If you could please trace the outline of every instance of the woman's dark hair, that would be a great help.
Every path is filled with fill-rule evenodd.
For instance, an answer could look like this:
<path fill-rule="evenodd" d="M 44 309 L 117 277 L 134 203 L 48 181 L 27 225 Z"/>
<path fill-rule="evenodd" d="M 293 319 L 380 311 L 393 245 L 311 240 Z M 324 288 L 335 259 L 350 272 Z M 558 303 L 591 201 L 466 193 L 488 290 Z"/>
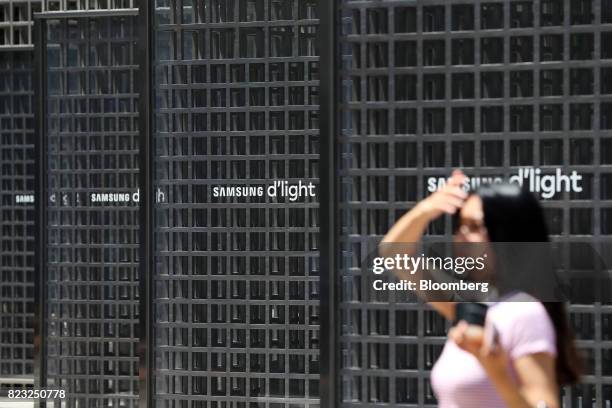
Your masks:
<path fill-rule="evenodd" d="M 549 242 L 547 227 L 543 211 L 537 199 L 528 191 L 515 184 L 501 183 L 483 186 L 477 190 L 476 194 L 481 198 L 484 215 L 484 222 L 490 242 Z M 556 373 L 557 381 L 560 386 L 576 383 L 579 379 L 582 364 L 575 345 L 573 332 L 570 326 L 565 306 L 563 302 L 542 302 L 555 328 L 557 352 L 556 365 Z"/>

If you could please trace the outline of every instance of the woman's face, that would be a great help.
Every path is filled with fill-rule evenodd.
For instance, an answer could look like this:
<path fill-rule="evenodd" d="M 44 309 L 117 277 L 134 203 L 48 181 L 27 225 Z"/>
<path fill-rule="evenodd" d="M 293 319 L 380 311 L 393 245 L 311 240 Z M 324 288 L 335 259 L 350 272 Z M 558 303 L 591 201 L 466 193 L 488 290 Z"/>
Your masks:
<path fill-rule="evenodd" d="M 484 222 L 484 213 L 482 205 L 482 201 L 480 197 L 476 195 L 471 195 L 465 202 L 459 213 L 459 225 L 455 234 L 455 242 L 463 242 L 467 243 L 480 242 L 489 242 L 488 234 Z"/>
<path fill-rule="evenodd" d="M 470 279 L 477 281 L 491 281 L 494 274 L 493 270 L 490 266 L 494 264 L 494 259 L 490 244 L 488 233 L 484 223 L 484 214 L 481 197 L 472 194 L 465 202 L 459 213 L 459 224 L 454 239 L 455 243 L 464 244 L 468 245 L 455 245 L 455 255 L 474 258 L 486 256 L 485 268 L 481 270 L 472 270 L 470 273 Z"/>

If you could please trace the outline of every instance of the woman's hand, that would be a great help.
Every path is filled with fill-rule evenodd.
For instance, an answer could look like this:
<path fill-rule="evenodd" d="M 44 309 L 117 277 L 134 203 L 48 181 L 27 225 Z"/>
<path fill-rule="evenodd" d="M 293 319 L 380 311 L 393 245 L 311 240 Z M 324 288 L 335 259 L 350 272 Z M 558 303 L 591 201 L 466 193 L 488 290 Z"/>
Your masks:
<path fill-rule="evenodd" d="M 444 186 L 440 189 L 421 201 L 417 206 L 418 210 L 430 221 L 433 220 L 446 213 L 452 215 L 456 213 L 462 206 L 468 195 L 463 188 L 466 178 L 463 172 L 455 169 L 452 175 Z"/>
<path fill-rule="evenodd" d="M 461 348 L 471 354 L 476 358 L 492 380 L 505 378 L 509 373 L 509 358 L 506 352 L 500 345 L 493 326 L 485 328 L 480 326 L 470 325 L 463 321 L 461 321 L 449 331 L 448 337 L 453 341 Z"/>

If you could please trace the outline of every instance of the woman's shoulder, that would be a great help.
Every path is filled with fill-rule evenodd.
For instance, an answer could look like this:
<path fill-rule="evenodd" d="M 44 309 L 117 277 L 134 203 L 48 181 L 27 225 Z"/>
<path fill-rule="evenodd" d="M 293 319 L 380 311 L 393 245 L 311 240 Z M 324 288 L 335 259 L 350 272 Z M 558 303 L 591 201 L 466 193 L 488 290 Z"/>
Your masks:
<path fill-rule="evenodd" d="M 531 295 L 524 293 L 518 293 L 504 298 L 490 306 L 490 312 L 501 317 L 503 316 L 505 320 L 509 318 L 512 320 L 517 319 L 524 319 L 539 318 L 547 315 L 546 309 L 542 303 Z"/>
<path fill-rule="evenodd" d="M 494 320 L 496 324 L 502 324 L 505 326 L 540 324 L 551 321 L 543 304 L 532 296 L 523 293 L 519 293 L 503 299 L 490 307 L 488 315 Z"/>
<path fill-rule="evenodd" d="M 512 349 L 514 356 L 537 352 L 548 352 L 552 354 L 556 354 L 556 338 L 554 326 L 543 304 L 536 299 L 525 294 L 520 294 L 492 305 L 487 317 L 499 333 L 501 338 L 507 341 L 506 347 Z"/>

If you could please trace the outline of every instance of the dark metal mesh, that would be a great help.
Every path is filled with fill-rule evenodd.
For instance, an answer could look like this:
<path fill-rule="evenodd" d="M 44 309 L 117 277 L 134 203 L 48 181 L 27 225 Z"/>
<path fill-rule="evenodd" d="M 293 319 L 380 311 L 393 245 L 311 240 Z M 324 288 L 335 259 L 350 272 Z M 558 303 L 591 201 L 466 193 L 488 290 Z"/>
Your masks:
<path fill-rule="evenodd" d="M 104 10 L 132 9 L 137 7 L 135 0 L 42 0 L 43 11 L 47 12 L 60 11 L 81 11 Z"/>
<path fill-rule="evenodd" d="M 583 239 L 607 255 L 612 231 L 612 175 L 608 166 L 612 161 L 611 139 L 612 117 L 612 60 L 609 52 L 612 4 L 608 1 L 545 0 L 525 1 L 435 1 L 390 2 L 341 0 L 341 18 L 341 110 L 338 117 L 342 127 L 339 139 L 341 244 L 342 326 L 341 348 L 342 358 L 341 381 L 343 406 L 385 405 L 404 406 L 435 406 L 428 376 L 445 340 L 445 325 L 441 318 L 401 298 L 379 299 L 362 282 L 363 274 L 369 273 L 361 264 L 395 220 L 427 194 L 427 177 L 447 177 L 453 167 L 463 168 L 468 175 L 509 176 L 521 166 L 536 166 L 549 171 L 560 167 L 565 174 L 575 169 L 584 175 L 583 193 L 560 193 L 543 203 L 555 242 Z M 564 405 L 608 407 L 612 402 L 611 340 L 612 309 L 610 305 L 572 305 L 571 310 L 581 349 L 587 354 L 587 374 L 582 385 L 564 392 Z M 448 219 L 433 224 L 428 231 L 429 240 L 449 240 L 452 222 Z M 562 261 L 568 266 L 577 260 L 570 244 Z"/>
<path fill-rule="evenodd" d="M 41 0 L 5 0 L 0 2 L 0 50 L 5 49 L 27 49 L 32 48 L 33 44 L 32 32 L 33 24 L 33 13 L 41 10 Z"/>
<path fill-rule="evenodd" d="M 0 51 L 0 232 L 0 395 L 4 394 L 6 390 L 32 383 L 33 366 L 34 270 L 34 204 L 33 200 L 34 156 L 33 146 L 34 132 L 32 71 L 33 67 L 33 56 L 31 51 Z"/>
<path fill-rule="evenodd" d="M 66 390 L 67 398 L 54 402 L 61 407 L 131 407 L 136 405 L 138 394 L 137 384 L 138 300 L 138 196 L 138 130 L 137 95 L 134 84 L 137 67 L 135 63 L 135 17 L 102 17 L 96 18 L 46 20 L 46 67 L 44 71 L 47 96 L 45 145 L 48 157 L 48 271 L 46 328 L 47 350 L 47 388 Z"/>
<path fill-rule="evenodd" d="M 318 23 L 315 0 L 249 0 L 157 1 L 155 13 L 155 160 L 157 197 L 155 245 L 155 407 L 246 407 L 318 407 L 319 326 L 318 204 L 315 199 L 229 198 L 214 198 L 214 186 L 265 185 L 277 179 L 318 183 L 318 59 L 314 41 Z"/>

